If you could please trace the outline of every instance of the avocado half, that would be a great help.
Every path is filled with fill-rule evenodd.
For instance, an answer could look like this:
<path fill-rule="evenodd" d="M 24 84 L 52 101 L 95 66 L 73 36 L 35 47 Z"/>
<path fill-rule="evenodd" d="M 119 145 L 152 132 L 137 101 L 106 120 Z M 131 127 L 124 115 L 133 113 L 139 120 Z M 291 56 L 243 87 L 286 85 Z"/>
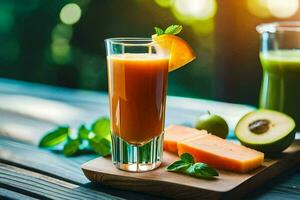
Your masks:
<path fill-rule="evenodd" d="M 235 130 L 235 134 L 238 139 L 243 145 L 256 150 L 266 153 L 277 153 L 281 152 L 291 145 L 295 139 L 296 127 L 295 121 L 289 116 L 283 113 L 271 110 L 263 109 L 251 112 L 242 117 L 237 124 Z"/>

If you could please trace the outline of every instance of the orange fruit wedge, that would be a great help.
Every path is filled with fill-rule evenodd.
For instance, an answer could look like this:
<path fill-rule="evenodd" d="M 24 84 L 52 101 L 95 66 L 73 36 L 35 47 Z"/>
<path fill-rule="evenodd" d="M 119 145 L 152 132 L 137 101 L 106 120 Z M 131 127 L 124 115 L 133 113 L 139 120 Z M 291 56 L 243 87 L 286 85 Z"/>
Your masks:
<path fill-rule="evenodd" d="M 174 35 L 166 34 L 164 35 L 159 35 L 161 36 L 154 35 L 153 34 L 152 39 L 159 44 L 157 45 L 164 50 L 169 52 L 170 56 L 169 65 L 169 72 L 177 69 L 185 65 L 195 59 L 196 57 L 194 52 L 190 46 L 186 41 L 179 37 Z"/>

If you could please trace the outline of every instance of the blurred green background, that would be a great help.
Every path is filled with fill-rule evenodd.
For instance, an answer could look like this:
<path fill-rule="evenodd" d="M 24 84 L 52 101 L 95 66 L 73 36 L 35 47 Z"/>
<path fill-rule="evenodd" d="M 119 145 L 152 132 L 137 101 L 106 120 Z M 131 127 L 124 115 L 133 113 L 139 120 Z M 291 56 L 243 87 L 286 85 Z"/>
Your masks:
<path fill-rule="evenodd" d="M 255 30 L 255 26 L 265 22 L 300 19 L 299 8 L 299 0 L 156 0 L 25 0 L 0 0 L 0 77 L 22 80 L 74 88 L 102 91 L 107 91 L 106 62 L 105 58 L 104 39 L 111 37 L 133 36 L 142 37 L 150 37 L 154 31 L 152 27 L 156 26 L 164 28 L 171 24 L 181 24 L 185 27 L 180 36 L 189 42 L 197 54 L 197 59 L 183 68 L 171 73 L 169 77 L 168 93 L 172 95 L 211 99 L 239 103 L 257 105 L 261 75 L 261 68 L 258 57 L 259 47 L 259 36 Z"/>

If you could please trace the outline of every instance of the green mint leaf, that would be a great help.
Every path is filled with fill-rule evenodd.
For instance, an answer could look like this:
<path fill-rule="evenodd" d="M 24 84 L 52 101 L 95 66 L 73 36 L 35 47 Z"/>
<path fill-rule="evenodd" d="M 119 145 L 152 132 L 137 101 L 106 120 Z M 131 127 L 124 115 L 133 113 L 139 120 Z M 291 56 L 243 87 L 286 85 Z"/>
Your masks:
<path fill-rule="evenodd" d="M 111 150 L 110 152 L 110 141 L 104 138 L 102 138 L 102 139 L 98 141 L 94 139 L 89 140 L 89 143 L 91 147 L 94 151 L 102 156 L 106 156 L 110 154 Z"/>
<path fill-rule="evenodd" d="M 65 141 L 67 138 L 70 132 L 70 131 L 69 127 L 58 127 L 58 128 L 54 130 L 49 132 L 41 139 L 39 143 L 39 147 L 52 147 L 57 145 Z"/>
<path fill-rule="evenodd" d="M 183 28 L 181 25 L 172 25 L 168 27 L 164 32 L 166 34 L 170 34 L 175 35 L 179 33 L 180 33 Z"/>
<path fill-rule="evenodd" d="M 215 169 L 204 163 L 195 163 L 194 165 L 194 169 L 195 173 L 200 173 L 205 176 L 217 176 L 219 175 L 217 171 Z"/>
<path fill-rule="evenodd" d="M 176 161 L 170 165 L 165 169 L 168 171 L 181 171 L 187 169 L 189 167 L 190 167 L 191 164 L 189 163 L 184 162 L 186 161 L 179 160 L 177 161 Z"/>
<path fill-rule="evenodd" d="M 80 139 L 89 139 L 89 135 L 90 131 L 88 130 L 84 124 L 83 124 L 79 127 L 78 131 L 78 135 Z"/>
<path fill-rule="evenodd" d="M 200 178 L 208 179 L 212 179 L 213 178 L 216 176 L 218 176 L 218 172 L 214 169 L 210 167 L 206 164 L 202 163 L 196 163 L 186 169 L 184 173 L 188 174 L 188 175 Z"/>
<path fill-rule="evenodd" d="M 184 153 L 180 155 L 180 159 L 186 163 L 189 163 L 194 164 L 195 163 L 194 160 L 193 156 L 191 154 L 187 153 Z"/>
<path fill-rule="evenodd" d="M 71 156 L 75 154 L 79 151 L 80 143 L 81 142 L 77 139 L 75 140 L 70 140 L 64 145 L 63 152 L 65 156 Z"/>
<path fill-rule="evenodd" d="M 165 34 L 164 33 L 164 32 L 161 28 L 157 27 L 154 27 L 155 31 L 155 34 L 156 32 L 157 36 Z"/>
<path fill-rule="evenodd" d="M 103 138 L 107 138 L 105 139 L 110 140 L 110 120 L 108 118 L 104 117 L 97 120 L 92 124 L 92 130 L 95 135 L 95 137 L 99 140 Z"/>
<path fill-rule="evenodd" d="M 166 168 L 167 171 L 183 173 L 194 177 L 208 179 L 213 179 L 214 177 L 219 175 L 217 171 L 213 168 L 204 163 L 195 163 L 193 158 L 191 154 L 187 153 L 185 153 L 180 156 L 180 160 L 176 161 L 170 165 Z"/>

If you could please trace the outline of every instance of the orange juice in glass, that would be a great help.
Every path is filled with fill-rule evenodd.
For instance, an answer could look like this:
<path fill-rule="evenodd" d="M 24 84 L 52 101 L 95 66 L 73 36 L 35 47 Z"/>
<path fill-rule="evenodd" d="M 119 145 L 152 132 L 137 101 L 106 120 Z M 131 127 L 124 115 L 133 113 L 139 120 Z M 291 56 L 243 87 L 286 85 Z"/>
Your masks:
<path fill-rule="evenodd" d="M 112 38 L 106 40 L 107 60 L 108 66 L 109 95 L 112 147 L 112 162 L 118 168 L 126 171 L 137 172 L 149 171 L 158 167 L 162 163 L 163 149 L 163 137 L 165 118 L 166 96 L 168 73 L 170 70 L 170 58 L 173 39 L 154 40 L 150 38 Z"/>

